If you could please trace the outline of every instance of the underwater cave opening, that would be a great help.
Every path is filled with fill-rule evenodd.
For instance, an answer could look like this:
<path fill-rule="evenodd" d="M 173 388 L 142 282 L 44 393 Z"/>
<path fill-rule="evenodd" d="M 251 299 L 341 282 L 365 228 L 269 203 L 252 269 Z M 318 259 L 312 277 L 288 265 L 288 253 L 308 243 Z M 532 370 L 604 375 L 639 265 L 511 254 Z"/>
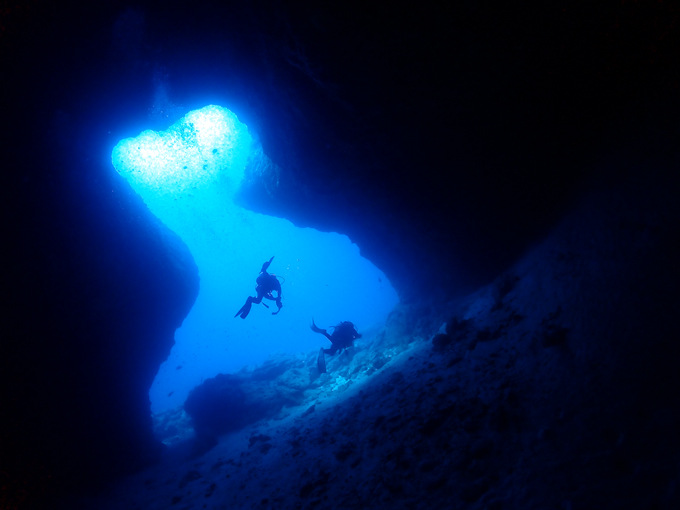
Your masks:
<path fill-rule="evenodd" d="M 145 131 L 136 137 L 120 141 L 112 151 L 112 161 L 116 170 L 141 197 L 155 216 L 183 239 L 199 267 L 200 290 L 194 306 L 175 335 L 175 344 L 168 359 L 162 364 L 149 393 L 153 413 L 158 413 L 182 405 L 190 390 L 203 380 L 221 373 L 232 373 L 246 366 L 263 363 L 271 354 L 308 352 L 329 346 L 326 339 L 310 330 L 309 325 L 313 317 L 319 326 L 326 328 L 345 320 L 351 320 L 365 335 L 364 341 L 370 341 L 370 331 L 378 329 L 398 301 L 397 294 L 382 271 L 360 255 L 358 247 L 345 235 L 295 227 L 290 221 L 249 211 L 235 204 L 233 198 L 241 183 L 249 153 L 257 143 L 235 114 L 223 107 L 211 105 L 188 113 L 164 131 Z M 269 271 L 282 280 L 283 308 L 277 316 L 261 305 L 254 305 L 247 319 L 233 318 L 248 296 L 255 295 L 255 280 L 263 263 L 273 257 Z"/>

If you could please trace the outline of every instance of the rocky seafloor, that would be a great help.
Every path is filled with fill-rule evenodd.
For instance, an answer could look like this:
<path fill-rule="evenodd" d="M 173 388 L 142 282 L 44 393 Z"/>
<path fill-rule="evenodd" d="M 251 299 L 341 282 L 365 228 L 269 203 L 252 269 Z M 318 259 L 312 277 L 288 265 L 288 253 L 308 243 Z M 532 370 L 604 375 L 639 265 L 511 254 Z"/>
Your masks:
<path fill-rule="evenodd" d="M 216 444 L 199 445 L 189 427 L 193 423 L 181 409 L 156 417 L 156 432 L 168 445 L 162 462 L 138 474 L 113 483 L 102 492 L 67 502 L 70 509 L 205 509 L 457 508 L 464 509 L 675 509 L 680 501 L 680 426 L 677 334 L 680 306 L 676 293 L 678 273 L 670 271 L 678 257 L 677 206 L 668 201 L 663 213 L 649 205 L 660 198 L 653 193 L 632 205 L 623 194 L 604 193 L 591 196 L 556 228 L 551 235 L 493 283 L 464 298 L 445 303 L 422 302 L 398 305 L 381 331 L 373 333 L 349 353 L 328 359 L 328 374 L 318 375 L 315 353 L 272 357 L 266 364 L 231 375 L 248 403 L 269 402 L 265 415 L 217 435 Z"/>
<path fill-rule="evenodd" d="M 326 359 L 328 373 L 319 373 L 317 366 L 318 351 L 295 354 L 276 353 L 261 365 L 245 367 L 235 374 L 222 374 L 210 379 L 195 389 L 189 401 L 194 402 L 198 393 L 202 393 L 202 405 L 212 409 L 220 405 L 225 408 L 218 418 L 197 416 L 199 409 L 191 416 L 182 406 L 153 415 L 155 437 L 168 446 L 194 437 L 196 428 L 200 435 L 202 428 L 210 427 L 212 418 L 225 430 L 236 430 L 261 419 L 281 420 L 298 411 L 298 407 L 308 404 L 313 406 L 325 399 L 343 392 L 353 385 L 363 382 L 416 342 L 423 341 L 421 337 L 404 337 L 397 334 L 387 335 L 388 327 L 377 332 L 364 334 L 364 339 L 355 343 L 354 347 Z"/>

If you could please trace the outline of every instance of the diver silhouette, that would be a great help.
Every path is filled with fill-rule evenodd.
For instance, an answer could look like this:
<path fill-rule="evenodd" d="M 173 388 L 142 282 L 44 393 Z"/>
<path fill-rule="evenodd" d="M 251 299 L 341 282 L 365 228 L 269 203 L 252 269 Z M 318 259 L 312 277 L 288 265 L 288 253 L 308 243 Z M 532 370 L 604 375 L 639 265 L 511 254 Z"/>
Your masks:
<path fill-rule="evenodd" d="M 325 359 L 324 355 L 327 354 L 333 356 L 338 350 L 342 350 L 353 346 L 354 340 L 363 336 L 356 330 L 355 325 L 348 321 L 344 321 L 335 326 L 333 333 L 329 335 L 325 329 L 318 328 L 312 318 L 312 323 L 309 327 L 315 332 L 324 335 L 332 344 L 330 349 L 325 349 L 321 348 L 317 360 L 318 369 L 320 373 L 326 373 Z"/>
<path fill-rule="evenodd" d="M 236 313 L 234 317 L 241 316 L 242 320 L 247 317 L 251 309 L 252 303 L 259 304 L 265 298 L 276 302 L 278 309 L 276 312 L 272 312 L 272 316 L 278 314 L 282 307 L 281 299 L 282 295 L 280 282 L 276 276 L 266 272 L 274 257 L 273 255 L 271 259 L 263 264 L 259 275 L 256 280 L 257 285 L 256 287 L 257 297 L 248 296 L 246 302 L 242 308 Z M 271 293 L 277 291 L 276 299 Z M 261 303 L 266 307 L 269 308 L 265 303 Z"/>

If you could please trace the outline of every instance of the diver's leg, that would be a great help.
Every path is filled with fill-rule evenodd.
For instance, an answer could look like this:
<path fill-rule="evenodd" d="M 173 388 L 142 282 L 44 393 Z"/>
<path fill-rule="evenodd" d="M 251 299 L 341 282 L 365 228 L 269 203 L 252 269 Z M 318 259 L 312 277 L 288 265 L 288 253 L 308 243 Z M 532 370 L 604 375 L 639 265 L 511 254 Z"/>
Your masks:
<path fill-rule="evenodd" d="M 318 328 L 314 322 L 314 320 L 312 320 L 312 325 L 311 323 L 310 327 L 314 332 L 322 334 L 330 341 L 331 341 L 331 337 L 327 332 L 325 329 Z"/>
<path fill-rule="evenodd" d="M 257 293 L 257 297 L 249 296 L 247 301 L 242 310 L 241 316 L 244 320 L 249 313 L 251 309 L 252 304 L 261 304 L 264 294 L 264 292 L 258 287 L 256 289 Z M 235 314 L 239 316 L 239 313 Z"/>
<path fill-rule="evenodd" d="M 260 272 L 263 273 L 267 270 L 273 260 L 274 256 L 272 256 L 270 260 L 266 262 L 263 263 L 262 267 Z"/>
<path fill-rule="evenodd" d="M 252 296 L 248 296 L 246 302 L 242 308 L 236 313 L 234 317 L 236 317 L 240 315 L 242 319 L 245 319 L 248 315 L 251 309 L 252 304 L 253 302 L 257 302 Z"/>
<path fill-rule="evenodd" d="M 322 348 L 319 352 L 317 359 L 317 364 L 318 370 L 320 374 L 325 373 L 327 372 L 326 367 L 324 353 L 324 349 Z"/>
<path fill-rule="evenodd" d="M 324 353 L 329 355 L 332 356 L 340 349 L 335 345 L 331 345 L 333 346 L 329 349 L 323 349 Z"/>

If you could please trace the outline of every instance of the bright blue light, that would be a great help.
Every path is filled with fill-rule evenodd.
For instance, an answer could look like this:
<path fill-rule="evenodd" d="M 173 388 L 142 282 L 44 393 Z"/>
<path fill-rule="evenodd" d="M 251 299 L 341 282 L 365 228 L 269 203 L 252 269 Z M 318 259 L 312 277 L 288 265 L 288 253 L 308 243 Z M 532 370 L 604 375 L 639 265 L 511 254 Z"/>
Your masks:
<path fill-rule="evenodd" d="M 273 352 L 306 352 L 328 346 L 322 336 L 315 334 L 308 328 L 312 315 L 320 326 L 329 327 L 343 320 L 352 320 L 363 333 L 381 323 L 397 301 L 396 294 L 383 273 L 359 255 L 359 249 L 344 235 L 297 228 L 288 221 L 247 211 L 235 205 L 231 199 L 241 180 L 252 141 L 247 129 L 231 112 L 218 106 L 209 106 L 189 113 L 165 132 L 145 131 L 135 138 L 123 140 L 113 150 L 113 165 L 143 199 L 153 213 L 181 237 L 190 249 L 199 268 L 201 287 L 196 303 L 175 336 L 176 343 L 169 358 L 161 367 L 150 392 L 153 412 L 159 412 L 183 403 L 189 390 L 205 378 L 236 371 L 246 365 L 262 363 Z M 273 255 L 275 259 L 268 271 L 283 277 L 283 310 L 276 316 L 262 306 L 256 304 L 246 320 L 233 317 L 248 295 L 254 295 L 255 279 L 262 264 Z"/>
<path fill-rule="evenodd" d="M 189 113 L 166 131 L 158 133 L 150 130 L 145 131 L 135 138 L 121 141 L 114 149 L 112 158 L 114 166 L 142 196 L 151 192 L 159 196 L 171 195 L 178 196 L 187 191 L 206 188 L 216 183 L 220 177 L 238 183 L 243 175 L 243 167 L 238 157 L 246 155 L 250 139 L 246 126 L 240 123 L 233 113 L 222 107 L 211 105 Z"/>

